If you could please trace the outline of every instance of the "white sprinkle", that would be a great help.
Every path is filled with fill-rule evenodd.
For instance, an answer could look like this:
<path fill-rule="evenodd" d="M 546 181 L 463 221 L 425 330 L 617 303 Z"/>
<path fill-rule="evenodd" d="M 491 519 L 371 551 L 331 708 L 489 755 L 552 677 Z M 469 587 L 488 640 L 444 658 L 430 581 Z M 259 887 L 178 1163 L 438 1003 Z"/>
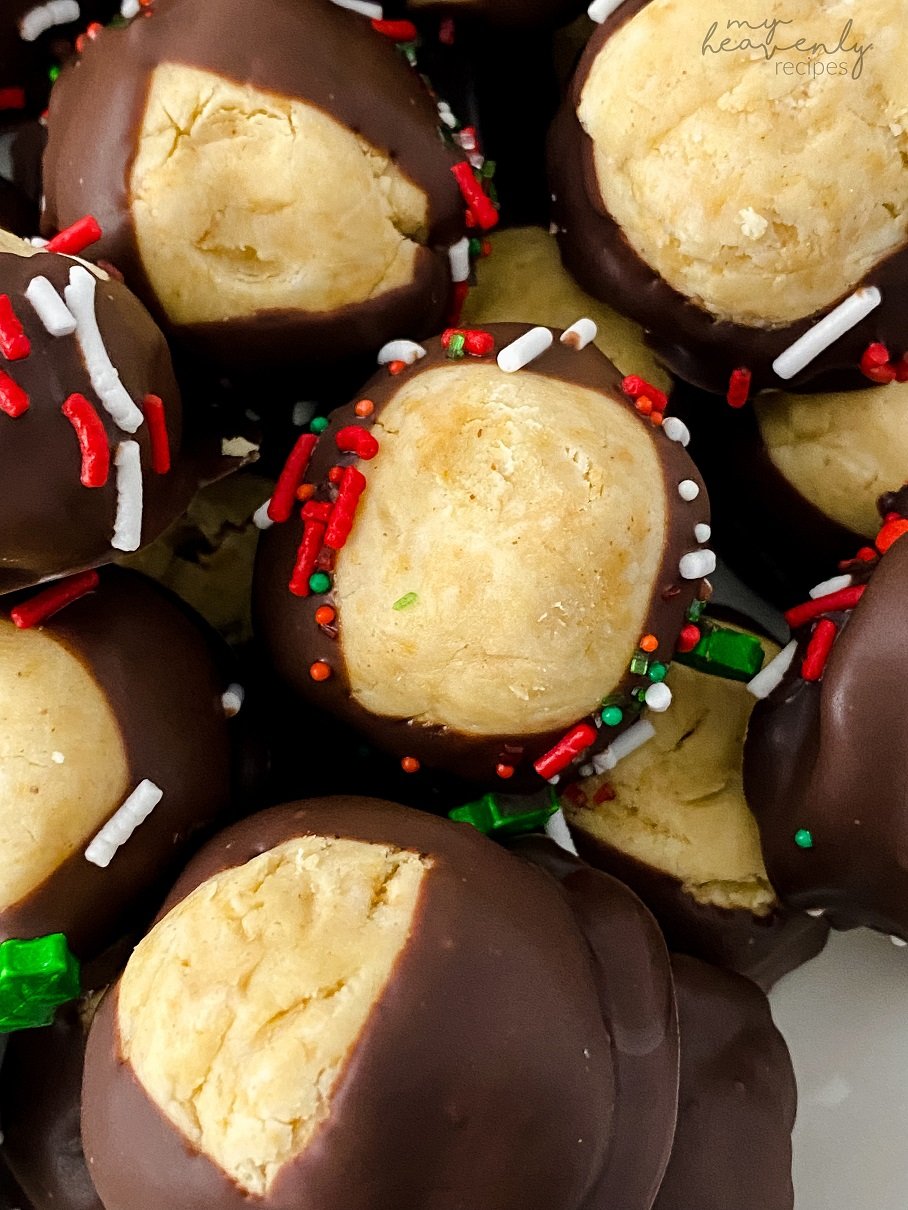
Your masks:
<path fill-rule="evenodd" d="M 64 292 L 66 303 L 77 322 L 77 336 L 93 388 L 107 411 L 118 425 L 127 433 L 135 433 L 144 421 L 143 413 L 133 401 L 122 384 L 118 373 L 110 359 L 98 326 L 95 308 L 96 277 L 82 266 L 76 266 L 71 270 L 69 283 Z"/>
<path fill-rule="evenodd" d="M 256 510 L 253 516 L 253 521 L 256 527 L 260 530 L 265 530 L 271 527 L 274 523 L 268 514 L 268 510 L 271 502 L 270 497 Z"/>
<path fill-rule="evenodd" d="M 45 32 L 56 26 L 80 20 L 81 15 L 80 6 L 77 0 L 49 0 L 49 2 L 33 8 L 20 19 L 19 28 L 21 39 L 26 42 L 34 42 Z"/>
<path fill-rule="evenodd" d="M 679 573 L 684 580 L 698 580 L 711 574 L 715 571 L 717 562 L 715 554 L 710 550 L 705 548 L 701 550 L 687 553 L 679 560 Z"/>
<path fill-rule="evenodd" d="M 498 368 L 507 373 L 514 373 L 529 364 L 543 353 L 552 345 L 554 338 L 552 333 L 548 328 L 534 327 L 500 351 L 497 358 Z"/>
<path fill-rule="evenodd" d="M 30 283 L 26 291 L 26 296 L 48 333 L 55 337 L 63 337 L 73 334 L 78 326 L 76 320 L 51 282 L 45 276 L 36 276 Z"/>
<path fill-rule="evenodd" d="M 248 459 L 253 455 L 258 453 L 260 447 L 241 436 L 230 438 L 221 438 L 221 454 L 225 457 Z"/>
<path fill-rule="evenodd" d="M 451 129 L 455 128 L 457 124 L 457 120 L 451 111 L 450 106 L 443 102 L 439 102 L 437 107 L 440 120 Z"/>
<path fill-rule="evenodd" d="M 51 759 L 53 763 L 57 764 L 61 764 L 65 763 L 65 756 L 62 752 L 58 751 L 53 751 L 51 754 Z"/>
<path fill-rule="evenodd" d="M 641 747 L 652 738 L 656 733 L 654 726 L 647 720 L 640 720 L 622 734 L 603 752 L 593 757 L 593 771 L 600 774 L 609 771 L 615 767 L 619 761 L 625 758 Z"/>
<path fill-rule="evenodd" d="M 778 377 L 784 380 L 791 379 L 820 355 L 824 351 L 859 323 L 882 303 L 882 295 L 876 287 L 859 289 L 806 332 L 774 361 L 773 368 Z"/>
<path fill-rule="evenodd" d="M 466 281 L 470 274 L 469 238 L 465 237 L 449 248 L 449 257 L 452 281 L 456 283 Z"/>
<path fill-rule="evenodd" d="M 587 317 L 579 319 L 563 332 L 560 338 L 561 343 L 568 345 L 576 351 L 582 350 L 595 340 L 598 333 L 598 328 L 595 322 Z"/>
<path fill-rule="evenodd" d="M 853 577 L 847 574 L 831 578 L 818 584 L 810 590 L 809 595 L 812 599 L 820 598 L 839 591 L 848 587 L 853 583 Z"/>
<path fill-rule="evenodd" d="M 590 19 L 597 23 L 603 23 L 619 6 L 622 0 L 594 0 L 589 6 L 587 12 Z"/>
<path fill-rule="evenodd" d="M 107 868 L 119 848 L 128 841 L 135 831 L 148 817 L 163 797 L 163 790 L 146 778 L 136 788 L 114 815 L 104 826 L 91 842 L 85 852 L 85 856 L 88 861 L 102 868 Z"/>
<path fill-rule="evenodd" d="M 899 948 L 903 948 L 908 946 L 908 941 L 894 935 L 891 935 L 889 939 L 893 945 Z"/>
<path fill-rule="evenodd" d="M 700 493 L 700 489 L 696 482 L 689 479 L 685 479 L 680 482 L 678 486 L 678 492 L 680 497 L 686 502 L 690 502 L 696 499 Z"/>
<path fill-rule="evenodd" d="M 377 359 L 379 365 L 385 365 L 395 361 L 400 361 L 410 365 L 426 356 L 426 350 L 420 345 L 410 340 L 394 340 L 384 345 L 379 352 Z"/>
<path fill-rule="evenodd" d="M 672 704 L 672 691 L 663 681 L 652 685 L 647 689 L 645 700 L 647 707 L 656 713 L 664 713 Z"/>
<path fill-rule="evenodd" d="M 226 717 L 231 718 L 236 716 L 241 711 L 245 696 L 245 690 L 239 683 L 231 683 L 228 688 L 222 696 L 221 700 L 224 711 Z"/>
<path fill-rule="evenodd" d="M 703 523 L 695 525 L 694 534 L 696 540 L 701 543 L 704 543 L 710 540 L 712 532 L 710 525 Z"/>
<path fill-rule="evenodd" d="M 759 699 L 765 699 L 777 688 L 790 668 L 797 650 L 797 641 L 793 640 L 747 684 L 748 691 L 755 697 Z"/>
<path fill-rule="evenodd" d="M 115 455 L 117 494 L 117 507 L 114 532 L 111 544 L 114 549 L 125 551 L 136 551 L 141 544 L 141 535 L 143 512 L 143 485 L 140 447 L 136 441 L 124 441 L 119 444 Z"/>
<path fill-rule="evenodd" d="M 577 856 L 577 851 L 567 825 L 563 812 L 560 810 L 550 817 L 545 826 L 546 834 L 551 838 L 562 848 Z"/>
<path fill-rule="evenodd" d="M 360 14 L 374 20 L 383 20 L 383 7 L 378 4 L 369 2 L 369 0 L 332 0 L 338 6 Z"/>
<path fill-rule="evenodd" d="M 738 216 L 742 232 L 748 239 L 757 240 L 764 235 L 769 225 L 768 220 L 750 207 L 738 211 Z"/>
<path fill-rule="evenodd" d="M 292 422 L 295 427 L 302 427 L 309 423 L 313 417 L 318 406 L 316 401 L 299 401 L 294 404 L 292 415 Z"/>
<path fill-rule="evenodd" d="M 120 14 L 124 19 L 129 20 L 137 16 L 141 9 L 140 0 L 122 0 L 120 10 Z"/>
<path fill-rule="evenodd" d="M 548 784 L 554 786 L 558 785 L 561 779 L 560 775 L 556 775 L 548 780 Z"/>
<path fill-rule="evenodd" d="M 26 238 L 25 242 L 36 248 L 40 249 L 46 247 L 49 242 L 49 240 L 39 236 L 35 236 Z M 41 205 L 42 214 L 45 208 L 44 198 L 42 194 Z"/>
<path fill-rule="evenodd" d="M 690 439 L 690 432 L 687 426 L 677 417 L 671 416 L 663 420 L 662 430 L 670 440 L 678 442 L 684 447 L 688 446 Z"/>
<path fill-rule="evenodd" d="M 821 908 L 815 909 L 808 909 L 806 912 L 807 915 L 812 918 L 822 918 L 825 913 L 825 909 Z"/>

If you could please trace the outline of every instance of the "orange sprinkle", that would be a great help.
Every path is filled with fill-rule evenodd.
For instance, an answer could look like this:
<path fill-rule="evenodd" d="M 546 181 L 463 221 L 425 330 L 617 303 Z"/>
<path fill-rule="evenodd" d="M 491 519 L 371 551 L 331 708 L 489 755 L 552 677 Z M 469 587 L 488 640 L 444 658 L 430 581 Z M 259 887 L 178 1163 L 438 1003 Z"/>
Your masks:
<path fill-rule="evenodd" d="M 420 768 L 420 763 L 418 759 L 409 756 L 403 758 L 401 761 L 401 767 L 405 773 L 412 774 L 418 772 Z"/>
<path fill-rule="evenodd" d="M 339 466 L 333 466 L 328 473 L 328 480 L 333 484 L 339 484 L 343 476 L 343 468 Z"/>
<path fill-rule="evenodd" d="M 356 415 L 362 417 L 367 417 L 373 413 L 375 405 L 370 399 L 364 399 L 357 402 L 354 409 Z"/>
<path fill-rule="evenodd" d="M 404 371 L 407 367 L 407 363 L 403 361 L 397 360 L 389 363 L 388 366 L 388 370 L 391 375 L 398 375 Z"/>
<path fill-rule="evenodd" d="M 331 678 L 332 671 L 329 665 L 323 661 L 317 661 L 310 666 L 310 676 L 313 681 L 322 682 Z"/>
<path fill-rule="evenodd" d="M 888 520 L 880 530 L 875 542 L 877 549 L 883 554 L 900 538 L 908 531 L 908 519 Z"/>
<path fill-rule="evenodd" d="M 298 500 L 304 502 L 309 500 L 314 496 L 316 488 L 314 484 L 304 483 L 297 489 L 296 496 Z"/>
<path fill-rule="evenodd" d="M 505 780 L 509 779 L 513 776 L 515 771 L 513 766 L 502 763 L 499 763 L 496 768 L 496 772 L 498 777 Z"/>
<path fill-rule="evenodd" d="M 646 634 L 640 641 L 639 647 L 645 652 L 650 653 L 655 652 L 658 647 L 659 646 L 657 637 L 651 634 Z"/>
<path fill-rule="evenodd" d="M 653 405 L 651 400 L 645 396 L 639 396 L 635 402 L 634 406 L 637 411 L 644 415 L 650 415 L 653 410 Z"/>
<path fill-rule="evenodd" d="M 335 609 L 327 605 L 323 605 L 316 610 L 315 617 L 316 623 L 320 626 L 327 626 L 334 622 L 336 615 Z"/>
<path fill-rule="evenodd" d="M 657 427 L 662 426 L 664 417 L 662 413 L 654 410 L 649 417 L 651 424 Z"/>

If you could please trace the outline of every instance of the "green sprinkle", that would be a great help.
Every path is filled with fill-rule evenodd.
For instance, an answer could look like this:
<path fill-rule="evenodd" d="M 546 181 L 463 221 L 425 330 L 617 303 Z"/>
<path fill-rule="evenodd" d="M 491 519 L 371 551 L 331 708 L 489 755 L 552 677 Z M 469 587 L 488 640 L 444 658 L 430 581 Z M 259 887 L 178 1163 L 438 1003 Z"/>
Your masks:
<path fill-rule="evenodd" d="M 59 77 L 61 73 L 61 68 L 57 65 L 55 65 L 50 68 L 49 73 L 49 77 L 52 83 L 56 82 Z"/>
<path fill-rule="evenodd" d="M 630 662 L 629 669 L 632 674 L 642 676 L 647 674 L 650 665 L 650 661 L 644 652 L 638 650 L 632 658 Z"/>
<path fill-rule="evenodd" d="M 447 349 L 447 356 L 451 359 L 459 359 L 464 357 L 465 337 L 461 334 L 456 334 L 450 337 L 449 343 Z"/>
<path fill-rule="evenodd" d="M 520 835 L 544 829 L 545 824 L 558 809 L 557 797 L 550 788 L 548 805 L 528 807 L 526 799 L 516 798 L 507 803 L 497 794 L 487 793 L 480 799 L 453 810 L 448 815 L 452 820 L 468 824 L 486 835 L 500 837 Z"/>
<path fill-rule="evenodd" d="M 688 621 L 695 623 L 699 621 L 706 607 L 706 602 L 697 600 L 692 602 L 687 611 L 686 616 Z"/>
<path fill-rule="evenodd" d="M 481 172 L 482 177 L 488 180 L 494 176 L 496 171 L 496 161 L 487 158 L 484 163 Z"/>
<path fill-rule="evenodd" d="M 329 421 L 327 417 L 314 417 L 310 423 L 310 432 L 317 435 L 323 433 L 327 428 L 329 424 Z"/>
<path fill-rule="evenodd" d="M 624 714 L 621 708 L 615 705 L 609 705 L 601 713 L 602 722 L 606 725 L 612 727 L 618 726 L 623 720 Z"/>
<path fill-rule="evenodd" d="M 667 666 L 660 662 L 654 662 L 650 667 L 647 674 L 651 682 L 657 683 L 664 681 L 668 671 Z"/>
<path fill-rule="evenodd" d="M 645 701 L 645 697 L 647 690 L 645 686 L 638 686 L 631 691 L 631 696 L 633 700 L 641 704 Z"/>
<path fill-rule="evenodd" d="M 802 849 L 809 849 L 813 848 L 814 842 L 812 834 L 810 830 L 801 828 L 794 835 L 795 844 Z"/>
<path fill-rule="evenodd" d="M 309 586 L 311 591 L 316 594 L 324 594 L 331 588 L 331 580 L 330 576 L 323 572 L 316 572 L 311 575 L 309 581 Z"/>
<path fill-rule="evenodd" d="M 701 639 L 689 653 L 676 653 L 675 660 L 705 673 L 739 681 L 750 681 L 761 669 L 766 657 L 760 640 L 755 636 L 727 628 L 710 624 L 704 629 Z"/>
<path fill-rule="evenodd" d="M 412 591 L 407 593 L 396 601 L 393 605 L 394 611 L 402 611 L 417 603 L 419 598 L 417 593 Z"/>
<path fill-rule="evenodd" d="M 474 237 L 469 240 L 469 254 L 471 259 L 476 259 L 480 257 L 482 250 L 482 241 L 479 239 Z"/>
<path fill-rule="evenodd" d="M 7 1033 L 23 1029 L 43 1027 L 53 1023 L 56 1008 L 78 997 L 81 992 L 79 963 L 70 951 L 64 934 L 55 934 L 29 940 L 9 940 L 0 944 L 0 1032 Z"/>

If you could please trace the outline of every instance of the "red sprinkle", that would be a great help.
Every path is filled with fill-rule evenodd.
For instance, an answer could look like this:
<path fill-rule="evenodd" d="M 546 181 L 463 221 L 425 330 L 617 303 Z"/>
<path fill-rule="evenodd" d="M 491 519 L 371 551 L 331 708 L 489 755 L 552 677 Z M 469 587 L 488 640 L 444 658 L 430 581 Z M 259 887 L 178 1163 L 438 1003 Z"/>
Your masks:
<path fill-rule="evenodd" d="M 343 472 L 338 493 L 325 535 L 325 545 L 336 551 L 342 548 L 350 534 L 359 500 L 366 486 L 365 476 L 355 467 L 347 467 Z"/>
<path fill-rule="evenodd" d="M 344 453 L 353 453 L 359 458 L 366 461 L 373 459 L 379 451 L 379 443 L 371 432 L 359 425 L 349 425 L 339 430 L 335 437 L 337 448 Z"/>
<path fill-rule="evenodd" d="M 457 180 L 465 202 L 480 228 L 488 230 L 494 227 L 499 221 L 498 211 L 475 177 L 471 166 L 467 161 L 462 161 L 451 168 Z"/>
<path fill-rule="evenodd" d="M 99 582 L 98 571 L 90 570 L 66 578 L 52 585 L 35 596 L 13 608 L 10 615 L 13 622 L 19 629 L 29 629 L 41 624 L 68 605 L 97 589 Z"/>
<path fill-rule="evenodd" d="M 304 520 L 311 520 L 320 522 L 326 524 L 333 510 L 333 505 L 329 502 L 309 500 L 303 506 L 301 513 Z"/>
<path fill-rule="evenodd" d="M 827 660 L 834 644 L 837 632 L 837 626 L 829 619 L 823 619 L 817 623 L 809 642 L 802 665 L 801 674 L 805 681 L 817 681 L 822 677 Z"/>
<path fill-rule="evenodd" d="M 752 376 L 750 370 L 745 367 L 734 369 L 730 377 L 727 395 L 727 402 L 733 408 L 737 409 L 742 407 L 746 404 L 749 397 Z"/>
<path fill-rule="evenodd" d="M 325 525 L 316 521 L 306 521 L 302 539 L 299 546 L 296 560 L 289 586 L 291 593 L 299 597 L 307 597 L 310 593 L 309 580 L 314 570 L 323 542 L 325 531 Z"/>
<path fill-rule="evenodd" d="M 851 609 L 855 607 L 866 590 L 866 585 L 848 586 L 838 591 L 802 604 L 787 611 L 784 616 L 790 628 L 795 630 L 823 614 Z"/>
<path fill-rule="evenodd" d="M 61 410 L 75 430 L 81 453 L 81 484 L 89 489 L 103 487 L 108 481 L 110 465 L 110 449 L 106 429 L 96 409 L 83 395 L 75 393 L 69 396 L 62 406 Z"/>
<path fill-rule="evenodd" d="M 887 520 L 879 532 L 875 540 L 876 547 L 882 555 L 886 553 L 892 545 L 908 531 L 908 520 L 900 517 L 892 520 Z"/>
<path fill-rule="evenodd" d="M 0 294 L 0 351 L 7 360 L 12 361 L 21 360 L 28 357 L 31 351 L 31 344 L 14 309 L 10 298 L 5 294 Z"/>
<path fill-rule="evenodd" d="M 676 650 L 680 653 L 687 653 L 693 650 L 699 642 L 701 638 L 701 632 L 699 628 L 692 624 L 687 624 L 681 631 L 676 646 Z"/>
<path fill-rule="evenodd" d="M 20 87 L 8 87 L 0 89 L 0 110 L 12 109 L 17 110 L 25 108 L 26 102 L 25 90 Z"/>
<path fill-rule="evenodd" d="M 331 467 L 328 473 L 328 479 L 331 484 L 338 485 L 342 480 L 344 472 L 344 468 L 338 465 L 336 465 Z"/>
<path fill-rule="evenodd" d="M 455 41 L 455 24 L 453 18 L 447 17 L 440 21 L 438 34 L 439 42 L 448 46 L 454 45 Z"/>
<path fill-rule="evenodd" d="M 144 397 L 143 410 L 148 427 L 151 450 L 151 469 L 157 474 L 167 474 L 171 468 L 171 457 L 165 410 L 162 399 L 155 395 L 149 394 Z"/>
<path fill-rule="evenodd" d="M 600 805 L 605 802 L 612 801 L 616 798 L 616 792 L 612 786 L 608 783 L 603 783 L 595 793 L 593 797 L 593 803 Z"/>
<path fill-rule="evenodd" d="M 895 371 L 895 380 L 900 383 L 908 382 L 908 355 L 902 357 L 900 361 L 896 363 L 894 367 Z"/>
<path fill-rule="evenodd" d="M 878 557 L 877 551 L 870 547 L 866 546 L 859 549 L 855 557 L 859 561 L 867 563 L 874 562 Z"/>
<path fill-rule="evenodd" d="M 388 365 L 388 371 L 392 376 L 396 376 L 400 374 L 408 368 L 408 363 L 401 360 L 393 360 Z"/>
<path fill-rule="evenodd" d="M 315 434 L 303 434 L 297 440 L 280 474 L 268 507 L 267 516 L 276 523 L 286 522 L 291 516 L 296 498 L 297 491 L 306 473 L 318 439 Z"/>
<path fill-rule="evenodd" d="M 331 678 L 332 671 L 329 665 L 323 661 L 316 661 L 310 667 L 309 672 L 312 680 L 318 682 L 323 682 Z"/>
<path fill-rule="evenodd" d="M 578 756 L 593 744 L 597 737 L 595 729 L 588 724 L 581 723 L 568 732 L 557 744 L 534 763 L 534 768 L 539 775 L 547 780 L 555 776 L 568 767 L 574 758 Z"/>
<path fill-rule="evenodd" d="M 468 296 L 470 287 L 468 282 L 464 281 L 453 284 L 451 303 L 447 318 L 448 323 L 455 326 L 460 323 L 464 306 Z"/>
<path fill-rule="evenodd" d="M 890 354 L 888 348 L 880 342 L 876 342 L 869 345 L 862 356 L 860 363 L 860 369 L 865 376 L 872 381 L 881 384 L 888 384 L 896 378 L 896 370 L 890 363 Z"/>
<path fill-rule="evenodd" d="M 621 383 L 621 390 L 632 399 L 636 400 L 641 397 L 647 398 L 651 403 L 653 408 L 658 411 L 664 411 L 668 405 L 668 400 L 665 394 L 638 376 L 626 376 Z"/>
<path fill-rule="evenodd" d="M 505 763 L 499 763 L 496 767 L 496 773 L 498 777 L 504 780 L 507 780 L 513 777 L 515 771 L 513 766 Z"/>
<path fill-rule="evenodd" d="M 442 348 L 448 349 L 452 338 L 457 335 L 464 337 L 464 352 L 474 357 L 485 357 L 491 355 L 495 348 L 494 338 L 491 333 L 481 330 L 450 327 L 443 332 L 441 339 Z"/>
<path fill-rule="evenodd" d="M 16 418 L 22 415 L 30 406 L 29 395 L 7 374 L 0 369 L 0 411 L 11 417 Z"/>
<path fill-rule="evenodd" d="M 91 215 L 87 215 L 59 233 L 47 245 L 43 251 L 53 253 L 78 254 L 99 240 L 102 235 L 102 230 L 99 224 Z"/>
<path fill-rule="evenodd" d="M 421 768 L 419 760 L 414 757 L 408 756 L 401 759 L 401 767 L 403 771 L 408 774 L 415 774 Z"/>
<path fill-rule="evenodd" d="M 377 32 L 398 42 L 409 42 L 417 39 L 417 29 L 412 22 L 404 20 L 386 20 L 372 19 L 371 24 L 373 29 Z"/>

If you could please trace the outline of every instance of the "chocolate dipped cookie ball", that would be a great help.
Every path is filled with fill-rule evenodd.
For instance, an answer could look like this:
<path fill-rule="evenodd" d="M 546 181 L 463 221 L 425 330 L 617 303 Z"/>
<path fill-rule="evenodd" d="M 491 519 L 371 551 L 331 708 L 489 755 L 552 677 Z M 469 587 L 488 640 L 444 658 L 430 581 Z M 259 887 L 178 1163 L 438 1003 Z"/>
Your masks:
<path fill-rule="evenodd" d="M 112 561 L 154 539 L 185 510 L 200 481 L 202 468 L 184 446 L 180 397 L 165 339 L 143 307 L 121 283 L 69 256 L 42 252 L 0 231 L 0 427 L 0 591 L 7 592 L 46 579 Z"/>
<path fill-rule="evenodd" d="M 560 243 L 566 265 L 584 287 L 643 325 L 670 370 L 713 393 L 806 384 L 835 375 L 842 385 L 860 385 L 859 364 L 869 344 L 881 341 L 904 353 L 904 301 L 908 259 L 908 175 L 903 121 L 908 91 L 901 66 L 908 46 L 899 0 L 862 0 L 855 4 L 746 0 L 729 19 L 703 0 L 625 0 L 604 20 L 585 51 L 550 138 L 550 162 Z"/>
<path fill-rule="evenodd" d="M 681 1053 L 678 1121 L 671 1158 L 653 1210 L 792 1210 L 792 1137 L 798 1092 L 785 1041 L 774 1026 L 767 998 L 749 981 L 686 956 L 674 955 L 672 961 L 681 1035 Z"/>
<path fill-rule="evenodd" d="M 602 1017 L 595 963 L 568 904 L 550 877 L 500 849 L 468 827 L 370 799 L 327 799 L 276 808 L 234 827 L 207 846 L 187 869 L 96 1016 L 89 1036 L 83 1088 L 83 1138 L 90 1171 L 106 1210 L 237 1208 L 314 1206 L 362 1210 L 480 1205 L 487 1210 L 579 1210 L 587 1206 L 608 1163 L 617 1089 L 612 1037 Z"/>
<path fill-rule="evenodd" d="M 744 781 L 748 801 L 760 827 L 762 847 L 770 879 L 785 903 L 824 913 L 834 927 L 867 926 L 908 940 L 908 870 L 906 866 L 906 788 L 908 781 L 902 696 L 905 679 L 903 643 L 908 587 L 908 543 L 901 540 L 908 522 L 894 513 L 877 536 L 878 563 L 869 549 L 842 574 L 816 589 L 819 594 L 786 614 L 795 636 L 775 670 L 773 691 L 754 709 L 745 746 Z"/>
<path fill-rule="evenodd" d="M 823 921 L 782 908 L 765 870 L 757 825 L 746 804 L 743 789 L 743 745 L 749 717 L 756 700 L 741 680 L 713 674 L 676 661 L 665 677 L 674 697 L 670 711 L 650 717 L 651 739 L 611 769 L 569 786 L 560 802 L 579 852 L 589 861 L 628 883 L 654 912 L 672 948 L 743 973 L 767 987 L 822 949 L 829 929 Z M 779 650 L 772 642 L 727 626 L 711 631 L 705 618 L 699 623 L 715 651 L 724 644 L 730 659 L 753 661 L 748 671 L 756 674 L 763 652 L 771 659 Z"/>
<path fill-rule="evenodd" d="M 263 535 L 253 593 L 258 630 L 279 675 L 305 697 L 360 728 L 376 745 L 399 755 L 409 772 L 423 764 L 474 779 L 523 789 L 538 788 L 610 746 L 646 709 L 667 710 L 672 694 L 662 681 L 680 631 L 715 565 L 708 541 L 708 502 L 697 471 L 683 449 L 689 432 L 675 417 L 663 418 L 664 396 L 638 378 L 624 378 L 588 341 L 595 326 L 586 319 L 565 333 L 515 323 L 450 334 L 419 347 L 402 341 L 389 352 L 413 360 L 393 362 L 363 388 L 361 399 L 335 412 L 320 439 L 304 436 L 293 450 L 268 509 L 276 524 Z"/>
<path fill-rule="evenodd" d="M 203 827 L 230 813 L 234 791 L 232 772 L 239 722 L 233 719 L 241 699 L 227 651 L 190 611 L 145 578 L 117 569 L 106 569 L 99 578 L 93 571 L 38 591 L 5 598 L 0 621 L 0 838 L 5 856 L 0 875 L 0 941 L 28 941 L 62 933 L 77 956 L 88 959 L 125 927 Z M 12 995 L 5 959 L 0 977 L 0 1014 L 6 1022 Z"/>
<path fill-rule="evenodd" d="M 168 329 L 217 362 L 258 373 L 262 364 L 330 362 L 374 350 L 402 330 L 425 334 L 440 327 L 450 305 L 453 275 L 465 279 L 464 202 L 452 171 L 458 159 L 440 138 L 436 104 L 390 40 L 373 30 L 366 18 L 332 4 L 258 0 L 253 17 L 247 0 L 162 0 L 126 27 L 104 30 L 62 75 L 53 93 L 46 164 L 46 228 L 51 232 L 90 212 L 104 229 L 96 254 L 113 262 Z M 454 269 L 448 249 L 457 244 Z"/>

